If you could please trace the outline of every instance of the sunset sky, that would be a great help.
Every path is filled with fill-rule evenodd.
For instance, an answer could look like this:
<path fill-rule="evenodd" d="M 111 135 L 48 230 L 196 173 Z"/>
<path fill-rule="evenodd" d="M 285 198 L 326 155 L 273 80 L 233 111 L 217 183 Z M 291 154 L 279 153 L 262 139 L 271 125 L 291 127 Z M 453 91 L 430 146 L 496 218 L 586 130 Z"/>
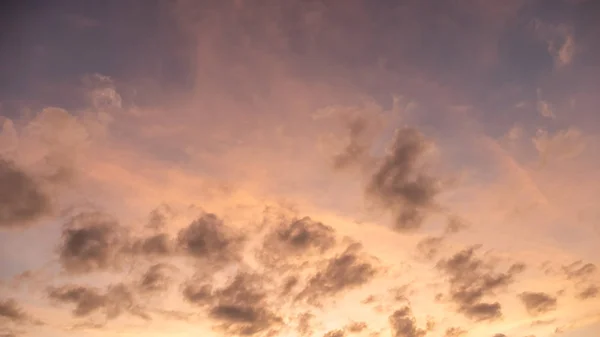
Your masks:
<path fill-rule="evenodd" d="M 164 0 L 53 1 L 3 1 L 0 14 L 0 337 L 126 336 L 411 337 L 599 337 L 600 327 L 600 1 L 594 0 Z"/>

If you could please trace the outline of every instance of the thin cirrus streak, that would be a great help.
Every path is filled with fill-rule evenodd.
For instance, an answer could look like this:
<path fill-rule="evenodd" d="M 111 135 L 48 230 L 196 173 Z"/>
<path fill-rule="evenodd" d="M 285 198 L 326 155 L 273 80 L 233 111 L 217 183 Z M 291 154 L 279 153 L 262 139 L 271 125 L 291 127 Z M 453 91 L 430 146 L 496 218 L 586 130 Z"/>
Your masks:
<path fill-rule="evenodd" d="M 599 212 L 595 201 L 600 197 L 598 116 L 600 3 L 592 0 L 525 1 L 281 1 L 109 1 L 88 4 L 67 0 L 51 4 L 14 2 L 3 7 L 0 65 L 0 292 L 0 336 L 197 336 L 363 336 L 426 337 L 597 336 L 600 331 Z"/>

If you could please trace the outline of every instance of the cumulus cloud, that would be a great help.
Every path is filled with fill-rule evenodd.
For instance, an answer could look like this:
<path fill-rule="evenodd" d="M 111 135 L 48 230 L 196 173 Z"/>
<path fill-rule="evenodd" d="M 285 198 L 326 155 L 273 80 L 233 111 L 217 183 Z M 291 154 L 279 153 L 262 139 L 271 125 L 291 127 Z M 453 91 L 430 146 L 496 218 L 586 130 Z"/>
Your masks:
<path fill-rule="evenodd" d="M 562 271 L 569 280 L 579 281 L 583 281 L 587 280 L 597 272 L 597 266 L 591 263 L 583 263 L 583 261 L 577 261 L 562 267 Z"/>
<path fill-rule="evenodd" d="M 345 335 L 345 331 L 341 329 L 336 329 L 338 330 L 333 330 L 329 331 L 322 336 L 324 337 L 344 337 Z"/>
<path fill-rule="evenodd" d="M 62 241 L 59 251 L 60 263 L 65 271 L 75 273 L 84 273 L 99 270 L 106 270 L 119 265 L 118 259 L 123 248 L 127 243 L 126 232 L 119 225 L 115 218 L 100 212 L 83 212 L 71 218 L 64 226 L 62 236 Z"/>
<path fill-rule="evenodd" d="M 153 292 L 164 291 L 168 288 L 169 284 L 172 279 L 170 275 L 173 270 L 173 266 L 163 263 L 159 263 L 153 265 L 148 268 L 139 281 L 138 285 L 138 289 L 142 292 Z"/>
<path fill-rule="evenodd" d="M 217 328 L 231 334 L 238 335 L 251 335 L 260 334 L 279 326 L 283 320 L 270 307 L 267 297 L 264 280 L 260 275 L 243 272 L 239 272 L 228 285 L 222 288 L 213 289 L 210 284 L 199 284 L 194 281 L 190 282 L 184 289 L 183 294 L 188 301 L 206 309 L 210 318 L 217 322 Z"/>
<path fill-rule="evenodd" d="M 492 265 L 481 259 L 475 256 L 475 246 L 456 253 L 451 258 L 438 261 L 437 268 L 445 273 L 449 278 L 450 286 L 449 299 L 457 305 L 458 311 L 474 321 L 492 320 L 500 318 L 502 315 L 501 305 L 497 302 L 483 302 L 485 297 L 493 296 L 497 290 L 507 286 L 514 281 L 514 276 L 525 268 L 523 264 L 514 264 L 505 273 L 500 273 L 494 272 Z"/>
<path fill-rule="evenodd" d="M 282 268 L 286 264 L 296 262 L 301 262 L 309 255 L 320 255 L 331 249 L 335 244 L 336 240 L 334 230 L 330 227 L 313 220 L 309 217 L 283 222 L 266 235 L 262 247 L 257 253 L 257 257 L 264 265 L 273 267 Z"/>
<path fill-rule="evenodd" d="M 555 310 L 557 306 L 557 299 L 551 295 L 541 292 L 524 292 L 519 295 L 520 299 L 525 306 L 526 309 L 530 315 L 535 316 Z"/>
<path fill-rule="evenodd" d="M 245 238 L 239 235 L 226 225 L 216 215 L 209 213 L 205 213 L 179 232 L 177 238 L 177 245 L 179 250 L 191 257 L 208 263 L 220 265 L 229 263 L 239 259 L 241 251 Z"/>
<path fill-rule="evenodd" d="M 351 333 L 359 333 L 366 329 L 367 329 L 367 323 L 365 322 L 352 322 L 345 327 L 345 330 Z"/>
<path fill-rule="evenodd" d="M 408 307 L 404 307 L 395 311 L 389 318 L 389 323 L 391 327 L 393 337 L 422 337 L 426 335 L 426 331 L 417 327 L 416 321 L 412 314 L 412 310 Z"/>
<path fill-rule="evenodd" d="M 445 332 L 445 337 L 459 337 L 467 335 L 468 331 L 465 330 L 461 328 L 455 327 L 450 327 L 452 328 L 448 328 Z"/>
<path fill-rule="evenodd" d="M 39 182 L 25 172 L 20 169 L 14 164 L 0 157 L 0 188 L 0 228 L 14 228 L 26 226 L 34 222 L 49 212 L 51 208 L 51 204 L 49 196 L 44 192 Z"/>
<path fill-rule="evenodd" d="M 336 170 L 344 169 L 357 164 L 363 164 L 368 155 L 369 143 L 364 139 L 368 127 L 368 123 L 367 119 L 361 116 L 357 116 L 347 121 L 347 128 L 349 133 L 348 138 L 348 142 L 343 151 L 334 156 L 333 161 L 333 165 Z"/>
<path fill-rule="evenodd" d="M 426 215 L 427 211 L 432 209 L 436 204 L 435 199 L 440 191 L 439 181 L 424 172 L 420 168 L 420 162 L 431 145 L 420 132 L 412 128 L 397 129 L 390 152 L 383 159 L 370 179 L 366 190 L 367 194 L 384 207 L 391 210 L 395 217 L 395 229 L 402 231 L 414 230 L 420 227 Z"/>
<path fill-rule="evenodd" d="M 433 259 L 439 252 L 441 246 L 442 246 L 444 239 L 443 237 L 426 237 L 418 242 L 417 246 L 417 250 L 419 255 L 429 260 Z"/>
<path fill-rule="evenodd" d="M 14 299 L 6 299 L 4 300 L 0 300 L 0 317 L 2 320 L 14 322 L 21 322 L 25 321 L 28 317 L 23 310 L 22 310 Z"/>
<path fill-rule="evenodd" d="M 361 251 L 362 245 L 355 243 L 349 246 L 343 253 L 335 256 L 328 260 L 323 268 L 310 277 L 305 287 L 298 296 L 299 299 L 306 299 L 309 303 L 318 304 L 322 298 L 333 296 L 345 291 L 354 289 L 366 284 L 374 278 L 377 273 L 377 269 L 374 265 L 372 260 Z"/>
<path fill-rule="evenodd" d="M 590 285 L 581 291 L 577 294 L 577 298 L 581 300 L 586 300 L 588 299 L 597 297 L 600 293 L 600 289 L 598 286 L 594 285 Z"/>
<path fill-rule="evenodd" d="M 162 233 L 153 235 L 139 239 L 134 242 L 131 248 L 132 252 L 136 254 L 141 254 L 147 256 L 169 256 L 174 251 L 173 244 L 171 239 L 168 234 Z"/>
<path fill-rule="evenodd" d="M 103 292 L 97 288 L 73 285 L 66 285 L 59 287 L 52 287 L 48 288 L 48 296 L 54 302 L 75 305 L 72 314 L 77 317 L 85 317 L 97 312 L 102 311 L 107 319 L 114 319 L 120 316 L 124 312 L 128 312 L 144 319 L 149 319 L 140 306 L 136 304 L 133 294 L 125 284 L 117 284 L 109 287 Z"/>

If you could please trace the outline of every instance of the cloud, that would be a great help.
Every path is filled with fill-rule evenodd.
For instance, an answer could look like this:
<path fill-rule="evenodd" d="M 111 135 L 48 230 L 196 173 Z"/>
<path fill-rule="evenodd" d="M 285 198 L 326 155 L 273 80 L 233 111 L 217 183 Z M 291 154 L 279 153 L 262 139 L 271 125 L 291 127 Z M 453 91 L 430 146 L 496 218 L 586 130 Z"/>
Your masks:
<path fill-rule="evenodd" d="M 304 312 L 296 316 L 297 320 L 296 332 L 301 336 L 309 336 L 313 335 L 312 322 L 315 317 L 312 313 L 308 312 Z"/>
<path fill-rule="evenodd" d="M 366 159 L 368 158 L 368 152 L 370 144 L 365 140 L 365 134 L 369 125 L 367 119 L 361 116 L 356 116 L 347 120 L 347 126 L 349 134 L 348 142 L 343 151 L 335 155 L 333 159 L 333 165 L 336 170 L 344 169 L 357 164 L 364 164 Z"/>
<path fill-rule="evenodd" d="M 5 300 L 0 300 L 0 320 L 6 320 L 12 322 L 21 322 L 26 321 L 28 317 L 23 310 L 22 310 L 14 299 L 7 299 Z"/>
<path fill-rule="evenodd" d="M 132 253 L 137 254 L 142 254 L 146 256 L 169 256 L 173 251 L 173 244 L 171 239 L 166 233 L 160 233 L 135 241 L 131 247 Z"/>
<path fill-rule="evenodd" d="M 532 140 L 539 154 L 540 160 L 544 163 L 554 160 L 565 160 L 574 158 L 581 154 L 584 150 L 586 146 L 586 141 L 581 131 L 575 128 L 569 128 L 569 129 L 558 131 L 555 134 L 551 135 L 545 130 L 538 130 L 535 137 Z"/>
<path fill-rule="evenodd" d="M 16 228 L 26 226 L 31 224 L 50 212 L 51 208 L 51 202 L 49 197 L 43 190 L 39 182 L 29 175 L 15 166 L 14 164 L 0 157 L 0 188 L 0 228 Z"/>
<path fill-rule="evenodd" d="M 388 320 L 392 330 L 392 337 L 424 337 L 427 331 L 417 328 L 416 321 L 412 314 L 410 307 L 404 307 L 398 310 L 397 310 L 390 316 Z"/>
<path fill-rule="evenodd" d="M 159 230 L 164 228 L 168 219 L 173 215 L 173 210 L 167 205 L 163 204 L 151 211 L 148 220 L 147 227 L 151 229 Z"/>
<path fill-rule="evenodd" d="M 597 266 L 591 263 L 585 263 L 585 264 L 581 261 L 576 261 L 569 265 L 561 267 L 565 275 L 569 280 L 573 280 L 578 281 L 587 280 L 597 272 Z"/>
<path fill-rule="evenodd" d="M 264 265 L 274 267 L 282 268 L 285 264 L 289 263 L 292 258 L 295 263 L 300 258 L 306 258 L 307 255 L 320 255 L 331 249 L 336 243 L 335 233 L 332 228 L 321 223 L 313 220 L 309 217 L 305 217 L 300 219 L 289 221 L 284 221 L 265 236 L 262 248 L 257 253 L 258 258 Z"/>
<path fill-rule="evenodd" d="M 483 302 L 483 298 L 494 295 L 496 291 L 509 285 L 514 281 L 514 276 L 525 268 L 523 264 L 514 264 L 504 273 L 496 273 L 490 264 L 475 256 L 475 246 L 456 253 L 451 258 L 438 261 L 437 268 L 450 277 L 450 301 L 454 302 L 457 306 L 458 311 L 471 319 L 476 321 L 493 320 L 502 317 L 501 305 L 497 302 Z"/>
<path fill-rule="evenodd" d="M 590 285 L 583 290 L 577 294 L 577 298 L 581 300 L 584 300 L 597 297 L 600 293 L 600 289 L 598 286 L 594 285 Z"/>
<path fill-rule="evenodd" d="M 241 251 L 245 238 L 233 232 L 231 228 L 227 227 L 216 215 L 209 213 L 205 213 L 179 232 L 177 238 L 177 244 L 179 249 L 190 257 L 209 263 L 220 265 L 226 264 L 234 261 L 239 260 Z"/>
<path fill-rule="evenodd" d="M 417 250 L 420 255 L 429 260 L 433 259 L 439 252 L 439 250 L 443 243 L 444 239 L 443 237 L 426 237 L 418 242 L 417 246 Z"/>
<path fill-rule="evenodd" d="M 152 292 L 165 291 L 168 287 L 171 280 L 170 274 L 174 268 L 167 264 L 161 263 L 151 265 L 142 276 L 138 284 L 138 290 L 145 292 Z"/>
<path fill-rule="evenodd" d="M 119 226 L 118 222 L 112 217 L 106 214 L 99 212 L 83 212 L 71 218 L 64 226 L 62 236 L 62 243 L 59 249 L 59 257 L 61 265 L 67 272 L 76 273 L 85 273 L 100 270 L 106 270 L 110 268 L 118 266 L 120 261 L 118 259 L 121 251 L 127 243 L 127 234 L 125 230 Z"/>
<path fill-rule="evenodd" d="M 351 333 L 359 333 L 366 329 L 367 329 L 367 323 L 365 322 L 352 322 L 345 327 L 345 330 Z"/>
<path fill-rule="evenodd" d="M 519 297 L 530 315 L 535 316 L 555 310 L 557 306 L 557 299 L 545 293 L 541 292 L 524 292 L 519 295 Z"/>
<path fill-rule="evenodd" d="M 90 287 L 73 285 L 66 285 L 59 287 L 52 287 L 48 288 L 48 295 L 50 299 L 58 303 L 64 303 L 76 305 L 71 313 L 76 317 L 85 317 L 102 310 L 107 320 L 114 319 L 120 316 L 124 312 L 128 312 L 136 316 L 146 320 L 150 319 L 148 315 L 144 313 L 141 307 L 136 304 L 132 293 L 126 285 L 120 283 L 115 285 L 109 286 L 105 292 L 101 292 L 99 289 Z"/>
<path fill-rule="evenodd" d="M 220 327 L 229 333 L 241 335 L 252 335 L 257 334 L 278 326 L 283 321 L 275 312 L 271 310 L 267 301 L 267 295 L 264 281 L 260 275 L 241 272 L 238 273 L 230 284 L 224 288 L 216 290 L 213 294 L 215 302 L 209 310 L 209 316 L 220 322 Z"/>
<path fill-rule="evenodd" d="M 329 259 L 326 263 L 323 269 L 317 272 L 308 281 L 306 287 L 302 290 L 298 296 L 299 299 L 307 299 L 309 303 L 318 304 L 323 297 L 334 296 L 344 291 L 351 290 L 366 284 L 374 278 L 377 273 L 377 269 L 373 264 L 371 260 L 361 252 L 362 245 L 355 243 L 349 246 L 343 253 Z"/>
<path fill-rule="evenodd" d="M 372 197 L 384 207 L 392 211 L 395 217 L 395 229 L 402 231 L 407 231 L 419 228 L 426 216 L 426 212 L 435 206 L 435 198 L 440 191 L 439 181 L 421 171 L 419 165 L 424 155 L 431 146 L 430 144 L 420 132 L 412 128 L 402 128 L 397 130 L 390 152 L 383 159 L 370 179 L 366 191 L 368 196 Z"/>
<path fill-rule="evenodd" d="M 335 330 L 329 331 L 322 336 L 324 337 L 344 337 L 345 335 L 345 331 L 342 329 L 339 329 Z"/>
<path fill-rule="evenodd" d="M 451 327 L 446 330 L 444 337 L 459 337 L 467 335 L 468 331 L 465 330 L 461 328 L 455 327 Z"/>

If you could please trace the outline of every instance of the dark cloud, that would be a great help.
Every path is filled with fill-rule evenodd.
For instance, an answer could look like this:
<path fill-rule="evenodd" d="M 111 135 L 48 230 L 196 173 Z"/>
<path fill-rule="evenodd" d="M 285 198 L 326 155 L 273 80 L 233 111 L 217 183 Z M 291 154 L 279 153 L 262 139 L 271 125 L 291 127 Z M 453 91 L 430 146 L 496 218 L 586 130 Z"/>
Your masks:
<path fill-rule="evenodd" d="M 160 229 L 164 228 L 168 219 L 173 215 L 173 210 L 167 205 L 163 204 L 158 207 L 150 212 L 147 223 L 146 227 L 152 229 Z"/>
<path fill-rule="evenodd" d="M 265 237 L 262 249 L 257 252 L 258 259 L 266 266 L 280 269 L 291 263 L 293 265 L 303 262 L 307 255 L 315 255 L 319 256 L 333 247 L 336 241 L 334 230 L 330 227 L 313 220 L 309 217 L 303 218 L 281 223 Z"/>
<path fill-rule="evenodd" d="M 455 216 L 450 216 L 447 221 L 445 232 L 446 235 L 453 234 L 457 233 L 464 230 L 468 228 L 469 226 L 464 220 L 459 217 Z"/>
<path fill-rule="evenodd" d="M 577 294 L 577 298 L 581 300 L 584 300 L 597 297 L 600 293 L 600 290 L 598 286 L 595 285 L 591 285 L 586 288 Z"/>
<path fill-rule="evenodd" d="M 171 280 L 170 274 L 174 268 L 171 266 L 163 263 L 159 263 L 151 266 L 142 276 L 140 280 L 138 285 L 138 289 L 143 292 L 152 292 L 163 291 L 167 289 Z"/>
<path fill-rule="evenodd" d="M 264 289 L 265 287 L 264 281 L 259 275 L 244 273 L 238 273 L 231 283 L 226 287 L 218 290 L 214 292 L 215 303 L 209 311 L 209 315 L 221 323 L 220 327 L 229 333 L 240 335 L 252 335 L 264 332 L 279 325 L 283 321 L 280 317 L 270 309 L 267 300 L 267 294 Z"/>
<path fill-rule="evenodd" d="M 443 237 L 427 237 L 418 242 L 417 247 L 418 254 L 423 257 L 429 260 L 433 259 L 438 253 L 443 243 L 444 239 Z"/>
<path fill-rule="evenodd" d="M 357 164 L 363 163 L 368 153 L 369 144 L 364 141 L 363 139 L 369 124 L 366 118 L 360 116 L 352 118 L 347 121 L 347 127 L 349 134 L 348 142 L 343 151 L 334 156 L 333 163 L 334 168 L 338 170 L 344 169 Z"/>
<path fill-rule="evenodd" d="M 370 259 L 361 252 L 362 245 L 355 243 L 349 246 L 344 252 L 328 260 L 323 269 L 319 271 L 310 278 L 306 286 L 297 298 L 306 299 L 311 303 L 318 304 L 321 298 L 338 294 L 344 291 L 353 289 L 361 286 L 372 280 L 378 271 Z"/>
<path fill-rule="evenodd" d="M 48 292 L 50 299 L 60 302 L 75 304 L 75 307 L 73 311 L 73 315 L 80 317 L 86 316 L 104 307 L 107 299 L 100 293 L 98 289 L 81 286 L 75 286 L 69 285 L 56 288 L 50 288 Z"/>
<path fill-rule="evenodd" d="M 48 297 L 55 302 L 71 304 L 75 305 L 72 314 L 77 317 L 83 317 L 88 316 L 96 312 L 103 311 L 107 319 L 113 319 L 119 317 L 124 311 L 147 320 L 149 317 L 144 312 L 141 307 L 136 304 L 132 293 L 124 284 L 117 284 L 109 287 L 104 293 L 98 289 L 89 287 L 72 285 L 67 285 L 59 287 L 52 287 L 48 289 Z"/>
<path fill-rule="evenodd" d="M 13 322 L 21 322 L 26 321 L 28 317 L 23 310 L 22 310 L 14 299 L 0 300 L 0 320 L 7 320 Z"/>
<path fill-rule="evenodd" d="M 400 309 L 395 311 L 389 318 L 389 323 L 391 327 L 392 333 L 392 337 L 424 337 L 427 332 L 417 327 L 415 318 L 412 315 L 412 313 L 409 307 L 404 307 Z"/>
<path fill-rule="evenodd" d="M 146 255 L 147 256 L 166 256 L 170 255 L 173 251 L 173 246 L 171 238 L 167 234 L 163 233 L 159 233 L 142 239 L 140 239 L 133 244 L 132 249 L 133 253 Z"/>
<path fill-rule="evenodd" d="M 215 215 L 211 213 L 205 213 L 185 228 L 180 231 L 177 238 L 177 244 L 179 249 L 186 254 L 194 258 L 202 260 L 207 263 L 225 264 L 239 259 L 244 238 L 236 234 L 228 227 Z"/>
<path fill-rule="evenodd" d="M 496 334 L 492 337 L 508 337 L 504 334 L 500 333 L 498 334 Z"/>
<path fill-rule="evenodd" d="M 452 328 L 448 328 L 445 332 L 445 337 L 460 337 L 466 335 L 468 332 L 465 330 L 461 328 L 455 327 L 450 327 Z"/>
<path fill-rule="evenodd" d="M 597 272 L 597 268 L 594 264 L 590 263 L 585 263 L 585 264 L 581 261 L 577 261 L 567 266 L 563 266 L 562 269 L 564 273 L 568 279 L 577 281 L 582 280 L 586 280 Z"/>
<path fill-rule="evenodd" d="M 475 256 L 475 247 L 471 247 L 457 253 L 449 259 L 445 260 L 440 260 L 437 264 L 437 268 L 444 272 L 449 278 L 450 286 L 449 296 L 451 301 L 457 305 L 459 311 L 467 317 L 473 320 L 477 321 L 498 319 L 502 316 L 501 305 L 497 302 L 483 302 L 484 298 L 495 295 L 496 290 L 503 288 L 513 282 L 515 274 L 521 272 L 525 267 L 521 264 L 513 264 L 506 273 L 495 273 L 492 265 Z"/>
<path fill-rule="evenodd" d="M 59 250 L 61 266 L 68 272 L 83 273 L 98 270 L 104 270 L 118 265 L 118 256 L 127 241 L 126 236 L 126 232 L 120 227 L 115 219 L 105 214 L 98 212 L 84 212 L 73 217 L 65 224 L 62 235 L 62 243 Z"/>
<path fill-rule="evenodd" d="M 519 297 L 530 315 L 535 316 L 548 312 L 556 310 L 557 305 L 557 299 L 553 297 L 548 294 L 541 292 L 524 292 L 519 295 Z"/>
<path fill-rule="evenodd" d="M 341 329 L 337 329 L 339 330 L 335 330 L 329 331 L 322 336 L 324 337 L 344 337 L 345 335 L 345 331 Z"/>
<path fill-rule="evenodd" d="M 0 157 L 0 191 L 0 228 L 13 228 L 22 227 L 30 224 L 49 212 L 51 208 L 50 198 L 44 193 L 40 185 L 30 176 L 18 168 L 12 163 Z"/>
<path fill-rule="evenodd" d="M 351 333 L 359 333 L 366 329 L 367 327 L 367 323 L 365 322 L 352 322 L 345 327 L 345 330 Z"/>
<path fill-rule="evenodd" d="M 426 216 L 427 211 L 435 207 L 435 198 L 440 191 L 438 181 L 420 170 L 420 162 L 429 145 L 424 136 L 417 129 L 407 128 L 397 130 L 391 151 L 383 160 L 371 178 L 366 190 L 367 194 L 383 206 L 393 212 L 395 217 L 395 228 L 400 231 L 413 230 L 419 228 Z"/>
<path fill-rule="evenodd" d="M 217 322 L 217 327 L 228 334 L 239 335 L 253 335 L 263 333 L 281 324 L 282 320 L 269 306 L 264 280 L 261 275 L 239 272 L 228 285 L 222 288 L 215 289 L 209 284 L 192 281 L 186 285 L 183 291 L 184 298 L 189 302 L 206 309 L 210 317 Z"/>

